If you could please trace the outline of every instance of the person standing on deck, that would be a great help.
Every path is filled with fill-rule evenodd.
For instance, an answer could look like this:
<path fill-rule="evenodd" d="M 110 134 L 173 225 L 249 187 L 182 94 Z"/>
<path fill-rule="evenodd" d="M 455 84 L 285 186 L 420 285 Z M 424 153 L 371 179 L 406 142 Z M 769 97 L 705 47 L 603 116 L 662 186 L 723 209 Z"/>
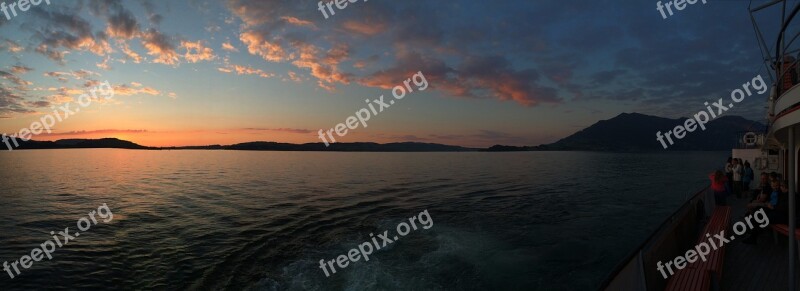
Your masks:
<path fill-rule="evenodd" d="M 728 181 L 727 177 L 724 175 L 722 171 L 718 170 L 712 173 L 711 173 L 709 177 L 711 181 L 711 188 L 714 193 L 715 201 L 715 205 L 722 206 L 726 205 L 726 195 L 727 197 L 726 185 Z"/>
<path fill-rule="evenodd" d="M 772 189 L 769 177 L 769 174 L 765 172 L 762 172 L 760 176 L 760 186 L 759 184 L 760 191 L 758 192 L 754 192 L 752 196 L 752 202 L 756 200 L 758 200 L 757 196 L 761 194 L 759 193 L 772 193 Z"/>
<path fill-rule="evenodd" d="M 726 177 L 727 177 L 727 183 L 726 183 L 728 191 L 732 191 L 733 187 L 732 182 L 733 184 L 733 174 L 732 170 L 733 164 L 733 158 L 729 157 L 726 164 L 724 169 Z"/>
<path fill-rule="evenodd" d="M 733 162 L 732 170 L 733 182 L 733 191 L 737 198 L 741 199 L 743 185 L 742 180 L 742 166 L 739 161 L 739 159 L 734 159 Z"/>
<path fill-rule="evenodd" d="M 742 179 L 743 185 L 743 190 L 745 191 L 742 196 L 748 197 L 750 193 L 750 185 L 754 178 L 754 173 L 749 162 L 750 161 L 745 161 L 744 164 L 743 175 Z"/>

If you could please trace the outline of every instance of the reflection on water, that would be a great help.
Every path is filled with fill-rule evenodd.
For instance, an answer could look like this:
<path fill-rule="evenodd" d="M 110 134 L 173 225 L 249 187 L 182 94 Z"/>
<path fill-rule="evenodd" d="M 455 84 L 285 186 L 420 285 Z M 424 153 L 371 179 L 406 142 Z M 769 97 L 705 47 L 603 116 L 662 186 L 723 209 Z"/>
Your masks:
<path fill-rule="evenodd" d="M 0 260 L 15 261 L 49 238 L 49 232 L 63 230 L 104 202 L 115 212 L 113 222 L 99 225 L 55 253 L 52 261 L 38 262 L 15 280 L 0 275 L 1 289 L 250 289 L 254 290 L 473 289 L 590 289 L 688 195 L 706 184 L 707 171 L 724 163 L 725 153 L 684 153 L 628 154 L 568 152 L 492 153 L 345 153 L 197 151 L 146 151 L 93 149 L 1 152 L 0 163 L 7 168 L 0 173 Z M 375 233 L 394 228 L 400 221 L 427 209 L 437 226 L 425 231 L 416 231 L 372 255 L 369 262 L 361 261 L 326 279 L 318 260 L 343 254 Z"/>

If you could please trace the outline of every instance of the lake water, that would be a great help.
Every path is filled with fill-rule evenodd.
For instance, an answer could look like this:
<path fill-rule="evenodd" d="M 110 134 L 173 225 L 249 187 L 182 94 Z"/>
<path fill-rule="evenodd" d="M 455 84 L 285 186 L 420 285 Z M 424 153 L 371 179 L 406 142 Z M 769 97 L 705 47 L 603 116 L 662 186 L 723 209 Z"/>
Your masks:
<path fill-rule="evenodd" d="M 374 290 L 498 289 L 535 290 L 591 290 L 684 199 L 706 185 L 708 172 L 723 165 L 728 152 L 630 154 L 572 152 L 475 153 L 346 153 L 209 151 L 148 151 L 92 149 L 0 152 L 0 261 L 14 262 L 68 226 L 75 233 L 78 220 L 105 203 L 114 215 L 109 223 L 100 222 L 51 254 L 54 259 L 39 261 L 12 280 L 6 272 L 0 273 L 0 289 L 87 289 Z M 320 259 L 331 260 L 386 230 L 395 233 L 395 225 L 427 209 L 434 224 L 429 230 L 420 228 L 386 247 L 326 278 L 319 265 Z"/>

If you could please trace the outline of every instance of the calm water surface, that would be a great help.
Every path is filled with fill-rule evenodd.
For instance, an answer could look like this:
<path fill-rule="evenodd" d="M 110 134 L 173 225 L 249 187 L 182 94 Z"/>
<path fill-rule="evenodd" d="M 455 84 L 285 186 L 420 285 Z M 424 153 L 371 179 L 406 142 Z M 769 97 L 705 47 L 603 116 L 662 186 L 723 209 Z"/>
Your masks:
<path fill-rule="evenodd" d="M 76 230 L 76 221 L 105 202 L 115 215 L 111 223 L 100 222 L 53 254 L 53 260 L 37 262 L 14 280 L 0 272 L 0 289 L 126 289 L 335 290 L 409 290 L 454 289 L 583 290 L 595 288 L 608 272 L 688 196 L 706 184 L 708 172 L 724 164 L 725 152 L 634 154 L 571 152 L 488 153 L 330 153 L 210 151 L 145 151 L 94 149 L 0 152 L 0 260 L 13 262 L 50 238 L 50 231 Z M 369 262 L 359 260 L 327 279 L 319 266 L 319 259 L 331 260 L 370 239 L 369 233 L 394 232 L 395 225 L 427 209 L 434 222 L 433 228 L 417 230 L 372 255 Z"/>

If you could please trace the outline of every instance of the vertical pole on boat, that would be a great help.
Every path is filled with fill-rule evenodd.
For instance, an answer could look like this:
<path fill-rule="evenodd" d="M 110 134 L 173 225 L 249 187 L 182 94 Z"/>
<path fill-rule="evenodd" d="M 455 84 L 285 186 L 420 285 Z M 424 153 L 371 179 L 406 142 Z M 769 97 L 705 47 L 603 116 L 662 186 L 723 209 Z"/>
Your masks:
<path fill-rule="evenodd" d="M 796 200 L 795 196 L 796 190 L 796 169 L 797 159 L 796 154 L 797 152 L 795 138 L 795 126 L 790 126 L 788 130 L 788 140 L 789 162 L 788 173 L 789 207 L 789 275 L 789 290 L 791 291 L 796 290 L 796 273 L 795 258 L 796 244 L 794 232 L 796 228 Z"/>

